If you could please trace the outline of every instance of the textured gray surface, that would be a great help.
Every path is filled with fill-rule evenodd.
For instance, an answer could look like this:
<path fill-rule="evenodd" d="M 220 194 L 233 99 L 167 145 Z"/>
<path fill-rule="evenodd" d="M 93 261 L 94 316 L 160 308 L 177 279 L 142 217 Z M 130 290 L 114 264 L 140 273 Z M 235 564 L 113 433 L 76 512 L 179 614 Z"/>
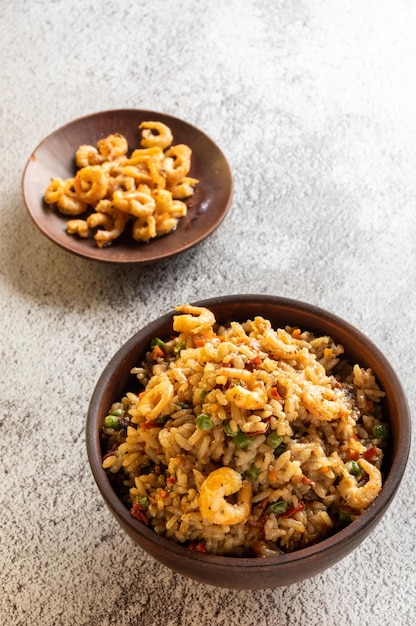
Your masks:
<path fill-rule="evenodd" d="M 393 505 L 369 539 L 342 562 L 313 579 L 285 588 L 259 592 L 238 592 L 204 586 L 169 572 L 130 542 L 102 504 L 87 464 L 84 434 L 85 415 L 94 384 L 108 359 L 143 323 L 182 302 L 238 292 L 276 294 L 307 301 L 336 313 L 366 332 L 391 361 L 403 383 L 413 414 L 416 406 L 414 350 L 410 349 L 416 320 L 416 72 L 415 5 L 409 1 L 264 1 L 127 0 L 101 2 L 68 0 L 0 1 L 1 97 L 0 102 L 2 173 L 0 183 L 1 446 L 0 489 L 0 623 L 6 626 L 126 625 L 165 626 L 198 624 L 287 625 L 411 624 L 416 610 L 414 446 L 405 478 Z M 21 196 L 21 175 L 28 156 L 45 135 L 76 117 L 100 110 L 125 107 L 157 110 L 181 117 L 210 135 L 228 157 L 235 179 L 234 201 L 226 220 L 209 239 L 180 257 L 153 266 L 126 268 L 99 265 L 67 254 L 38 232 L 26 213 Z"/>

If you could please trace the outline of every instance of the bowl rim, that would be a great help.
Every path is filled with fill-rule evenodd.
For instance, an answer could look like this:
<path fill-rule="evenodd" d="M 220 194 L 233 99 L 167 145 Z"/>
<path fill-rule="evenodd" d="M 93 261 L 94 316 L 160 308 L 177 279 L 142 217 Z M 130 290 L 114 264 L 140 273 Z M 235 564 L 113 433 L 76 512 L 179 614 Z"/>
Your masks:
<path fill-rule="evenodd" d="M 170 555 L 223 567 L 242 567 L 260 571 L 273 567 L 303 563 L 317 556 L 336 554 L 344 546 L 351 545 L 351 551 L 361 540 L 361 536 L 367 533 L 368 527 L 373 527 L 387 510 L 399 487 L 405 471 L 411 447 L 411 417 L 406 395 L 399 379 L 394 370 L 380 349 L 360 330 L 337 315 L 315 305 L 291 298 L 261 294 L 237 294 L 210 298 L 191 302 L 196 306 L 219 306 L 223 304 L 270 304 L 297 309 L 320 317 L 324 322 L 341 327 L 356 338 L 365 342 L 383 369 L 394 383 L 399 408 L 403 425 L 399 433 L 395 433 L 396 440 L 395 447 L 401 451 L 400 455 L 396 454 L 383 484 L 383 488 L 375 500 L 360 517 L 344 528 L 313 545 L 267 559 L 206 554 L 200 554 L 157 534 L 144 524 L 132 517 L 111 486 L 105 470 L 101 466 L 100 429 L 97 424 L 94 408 L 101 394 L 105 390 L 112 375 L 112 369 L 122 363 L 124 354 L 134 348 L 138 341 L 155 328 L 172 319 L 176 311 L 172 310 L 158 317 L 135 332 L 117 351 L 110 360 L 100 376 L 92 394 L 87 414 L 86 431 L 86 447 L 91 470 L 97 486 L 103 498 L 115 517 L 123 520 L 123 524 L 139 532 L 148 543 L 156 542 Z"/>

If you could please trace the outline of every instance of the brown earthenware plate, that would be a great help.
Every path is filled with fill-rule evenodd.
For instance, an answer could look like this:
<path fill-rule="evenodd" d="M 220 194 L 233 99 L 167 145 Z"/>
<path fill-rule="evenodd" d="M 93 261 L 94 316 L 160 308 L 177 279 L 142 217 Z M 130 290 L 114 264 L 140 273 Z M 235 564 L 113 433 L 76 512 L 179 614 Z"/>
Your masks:
<path fill-rule="evenodd" d="M 177 118 L 158 112 L 131 109 L 100 112 L 80 118 L 65 125 L 46 137 L 32 153 L 25 168 L 22 183 L 24 200 L 31 217 L 42 233 L 55 243 L 70 252 L 94 260 L 115 263 L 147 263 L 170 257 L 189 249 L 209 236 L 222 222 L 230 206 L 233 189 L 232 175 L 228 162 L 216 144 L 206 135 L 195 127 Z M 137 127 L 142 121 L 161 121 L 171 128 L 174 144 L 185 143 L 192 148 L 192 164 L 190 175 L 200 181 L 196 186 L 194 195 L 186 201 L 188 209 L 187 215 L 179 220 L 177 229 L 167 235 L 152 240 L 148 243 L 139 243 L 133 240 L 128 230 L 108 247 L 99 250 L 93 238 L 83 239 L 66 233 L 66 223 L 69 218 L 59 213 L 56 208 L 44 202 L 43 197 L 51 178 L 59 177 L 63 179 L 73 177 L 76 171 L 74 158 L 77 148 L 83 144 L 96 145 L 97 141 L 112 133 L 122 133 L 128 141 L 130 150 L 140 147 L 140 132 Z"/>

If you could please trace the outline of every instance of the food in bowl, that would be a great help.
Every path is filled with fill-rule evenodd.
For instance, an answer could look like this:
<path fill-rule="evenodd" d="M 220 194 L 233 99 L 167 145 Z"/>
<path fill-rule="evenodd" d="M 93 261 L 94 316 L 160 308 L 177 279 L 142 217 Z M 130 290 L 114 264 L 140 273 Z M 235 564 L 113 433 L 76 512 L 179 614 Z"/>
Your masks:
<path fill-rule="evenodd" d="M 382 411 L 383 394 L 371 370 L 343 358 L 344 347 L 326 335 L 318 335 L 297 325 L 274 328 L 270 321 L 258 315 L 244 322 L 217 323 L 214 313 L 207 307 L 186 305 L 177 307 L 173 322 L 173 334 L 167 337 L 154 337 L 144 358 L 131 372 L 137 377 L 137 389 L 132 389 L 110 406 L 102 428 L 102 463 L 116 492 L 134 517 L 163 537 L 197 552 L 235 557 L 274 557 L 316 544 L 361 516 L 382 490 L 384 453 L 389 442 L 389 428 Z"/>
<path fill-rule="evenodd" d="M 195 185 L 200 181 L 190 177 L 192 150 L 187 144 L 172 145 L 173 137 L 170 127 L 158 121 L 144 121 L 138 126 L 142 133 L 141 146 L 129 154 L 129 146 L 126 138 L 121 133 L 113 133 L 99 140 L 96 146 L 80 145 L 75 154 L 75 162 L 78 169 L 73 179 L 52 178 L 44 193 L 45 204 L 56 206 L 59 212 L 72 218 L 67 221 L 66 228 L 68 234 L 88 238 L 92 234 L 99 249 L 108 246 L 122 235 L 128 222 L 132 222 L 131 234 L 134 241 L 143 242 L 168 234 L 177 228 L 179 220 L 187 214 L 186 200 L 193 195 Z"/>

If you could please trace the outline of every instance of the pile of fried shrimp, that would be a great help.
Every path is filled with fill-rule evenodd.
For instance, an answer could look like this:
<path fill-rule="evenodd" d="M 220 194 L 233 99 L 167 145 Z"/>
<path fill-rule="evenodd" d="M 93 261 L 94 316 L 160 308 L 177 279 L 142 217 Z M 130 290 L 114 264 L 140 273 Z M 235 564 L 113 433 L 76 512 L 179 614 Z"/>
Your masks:
<path fill-rule="evenodd" d="M 140 148 L 134 150 L 128 156 L 129 146 L 125 137 L 118 133 L 111 134 L 97 142 L 96 146 L 80 145 L 75 154 L 75 162 L 78 169 L 74 177 L 66 179 L 52 178 L 44 194 L 44 200 L 49 205 L 56 205 L 59 212 L 74 218 L 67 221 L 66 228 L 68 234 L 86 238 L 93 236 L 98 247 L 102 248 L 109 245 L 123 233 L 128 222 L 132 221 L 131 234 L 136 242 L 145 242 L 174 231 L 180 219 L 188 213 L 185 200 L 193 195 L 195 185 L 200 181 L 190 177 L 192 149 L 184 144 L 172 145 L 173 137 L 171 130 L 167 125 L 156 121 L 144 121 L 138 127 L 141 132 Z"/>
<path fill-rule="evenodd" d="M 167 339 L 153 337 L 144 359 L 130 370 L 137 378 L 137 385 L 109 407 L 102 428 L 102 464 L 116 492 L 134 517 L 164 537 L 201 552 L 241 556 L 272 556 L 306 547 L 318 542 L 359 517 L 371 504 L 383 488 L 382 462 L 389 435 L 388 425 L 383 419 L 382 399 L 384 395 L 371 371 L 344 357 L 344 348 L 328 335 L 315 336 L 312 332 L 295 327 L 274 328 L 270 321 L 259 315 L 242 323 L 233 321 L 221 326 L 210 309 L 187 304 L 175 307 L 172 332 Z"/>

